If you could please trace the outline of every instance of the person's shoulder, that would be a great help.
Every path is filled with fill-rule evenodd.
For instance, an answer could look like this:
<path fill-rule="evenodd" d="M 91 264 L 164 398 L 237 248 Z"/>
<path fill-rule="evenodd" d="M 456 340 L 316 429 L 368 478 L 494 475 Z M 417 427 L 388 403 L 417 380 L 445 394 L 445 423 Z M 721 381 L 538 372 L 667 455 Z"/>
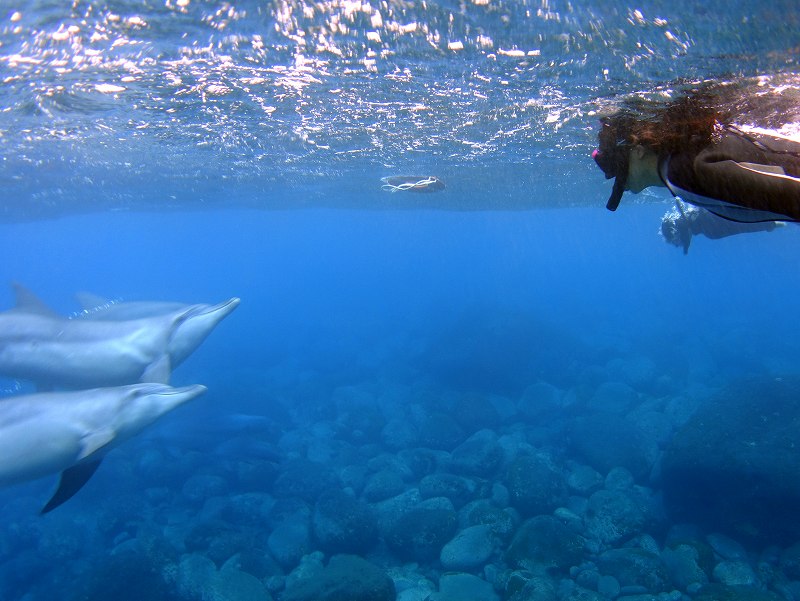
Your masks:
<path fill-rule="evenodd" d="M 787 155 L 800 160 L 800 135 L 794 136 L 785 135 L 778 131 L 754 127 L 750 128 L 744 128 L 729 126 L 724 128 L 722 133 L 712 146 L 718 148 L 745 148 L 749 150 L 755 150 L 766 153 Z"/>

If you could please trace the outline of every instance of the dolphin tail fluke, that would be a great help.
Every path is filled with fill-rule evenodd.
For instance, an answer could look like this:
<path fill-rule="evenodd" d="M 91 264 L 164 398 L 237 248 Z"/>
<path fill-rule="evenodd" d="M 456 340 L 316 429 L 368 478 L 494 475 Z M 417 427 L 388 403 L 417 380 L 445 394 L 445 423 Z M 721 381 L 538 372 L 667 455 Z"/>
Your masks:
<path fill-rule="evenodd" d="M 64 470 L 61 474 L 57 489 L 51 498 L 40 512 L 42 515 L 48 513 L 68 500 L 78 492 L 88 481 L 95 472 L 101 463 L 101 459 L 94 461 L 80 463 Z"/>

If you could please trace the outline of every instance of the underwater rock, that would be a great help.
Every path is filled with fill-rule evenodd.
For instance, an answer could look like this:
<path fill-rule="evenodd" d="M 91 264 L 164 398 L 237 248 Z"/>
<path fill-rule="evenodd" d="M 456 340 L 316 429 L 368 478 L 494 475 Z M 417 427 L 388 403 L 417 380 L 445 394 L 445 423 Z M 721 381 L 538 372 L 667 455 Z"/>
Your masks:
<path fill-rule="evenodd" d="M 179 594 L 180 598 L 191 599 L 202 599 L 203 592 L 210 582 L 216 573 L 217 569 L 213 561 L 202 555 L 194 553 L 190 553 L 183 556 L 171 576 L 174 580 L 175 586 Z"/>
<path fill-rule="evenodd" d="M 466 436 L 464 431 L 453 418 L 444 413 L 434 411 L 425 416 L 418 425 L 419 439 L 418 445 L 432 449 L 450 451 L 464 440 Z"/>
<path fill-rule="evenodd" d="M 464 529 L 458 532 L 454 538 L 444 545 L 440 553 L 440 560 L 443 567 L 448 570 L 461 571 L 471 571 L 480 567 L 488 561 L 494 550 L 494 537 L 489 526 L 483 525 L 476 525 Z"/>
<path fill-rule="evenodd" d="M 732 586 L 716 583 L 709 583 L 701 588 L 697 595 L 693 597 L 693 601 L 786 601 L 781 596 L 769 591 L 764 591 L 757 588 L 740 586 Z"/>
<path fill-rule="evenodd" d="M 619 583 L 615 577 L 610 575 L 602 575 L 598 578 L 597 585 L 597 592 L 606 597 L 614 600 L 620 593 L 621 588 Z"/>
<path fill-rule="evenodd" d="M 267 545 L 270 552 L 279 565 L 285 569 L 292 569 L 297 565 L 302 557 L 311 551 L 311 529 L 307 515 L 299 514 L 293 519 L 288 519 L 274 528 L 267 540 Z"/>
<path fill-rule="evenodd" d="M 645 435 L 634 422 L 616 415 L 603 413 L 590 416 L 578 417 L 569 424 L 570 449 L 587 464 L 602 473 L 606 473 L 613 468 L 619 466 L 627 468 L 637 479 L 648 476 L 659 455 L 659 449 L 655 440 L 647 439 Z"/>
<path fill-rule="evenodd" d="M 187 551 L 192 552 L 201 552 L 220 566 L 233 555 L 241 550 L 252 546 L 253 542 L 252 533 L 239 531 L 234 525 L 222 520 L 201 521 L 193 526 L 184 539 L 184 544 Z"/>
<path fill-rule="evenodd" d="M 412 563 L 401 566 L 395 566 L 391 567 L 386 571 L 393 581 L 397 595 L 397 601 L 427 601 L 429 597 L 436 589 L 436 585 L 429 579 L 419 573 L 417 565 Z"/>
<path fill-rule="evenodd" d="M 287 582 L 287 587 L 280 601 L 395 601 L 396 594 L 393 582 L 385 572 L 373 564 L 359 557 L 351 555 L 336 555 L 330 558 L 328 565 L 304 578 Z"/>
<path fill-rule="evenodd" d="M 510 576 L 506 584 L 505 597 L 506 601 L 557 601 L 558 597 L 558 592 L 555 582 L 547 576 L 543 575 L 537 575 L 524 571 L 515 571 Z"/>
<path fill-rule="evenodd" d="M 652 592 L 664 591 L 668 583 L 666 571 L 659 555 L 640 548 L 622 548 L 618 549 L 610 549 L 602 553 L 597 559 L 597 564 L 602 574 L 614 576 L 621 587 L 642 587 L 645 591 Z"/>
<path fill-rule="evenodd" d="M 731 536 L 773 544 L 790 544 L 800 539 L 800 523 L 797 519 L 797 508 L 800 504 L 800 455 L 797 451 L 797 442 L 800 438 L 800 381 L 796 378 L 766 378 L 747 381 L 731 387 L 704 403 L 677 432 L 665 450 L 661 468 L 661 475 L 666 507 L 672 519 L 698 523 L 707 530 L 718 530 Z"/>
<path fill-rule="evenodd" d="M 661 559 L 670 580 L 674 586 L 685 591 L 688 587 L 698 584 L 704 584 L 708 582 L 708 576 L 703 566 L 708 564 L 713 558 L 709 552 L 702 554 L 704 547 L 686 543 L 680 543 L 664 549 L 661 553 Z"/>
<path fill-rule="evenodd" d="M 606 368 L 609 374 L 614 377 L 638 390 L 652 388 L 659 371 L 654 361 L 650 358 L 639 355 L 635 355 L 630 357 L 612 359 L 607 363 Z"/>
<path fill-rule="evenodd" d="M 271 595 L 265 588 L 258 578 L 231 565 L 226 565 L 218 571 L 213 562 L 200 555 L 194 554 L 188 554 L 183 556 L 177 567 L 171 575 L 180 598 L 189 601 L 204 601 L 208 599 L 235 599 L 239 601 L 272 601 Z M 140 599 L 150 599 L 145 596 Z"/>
<path fill-rule="evenodd" d="M 266 491 L 271 490 L 279 471 L 279 463 L 269 460 L 265 460 L 254 457 L 235 462 L 235 467 L 236 483 L 239 489 L 253 491 Z"/>
<path fill-rule="evenodd" d="M 182 496 L 192 503 L 200 504 L 210 498 L 227 494 L 229 490 L 226 480 L 220 476 L 211 474 L 196 474 L 187 479 L 182 488 Z"/>
<path fill-rule="evenodd" d="M 383 428 L 386 424 L 386 420 L 372 396 L 354 387 L 341 387 L 334 390 L 334 401 L 337 407 L 338 413 L 336 420 L 336 431 L 338 436 L 345 440 L 354 444 L 363 444 L 367 442 L 378 442 Z"/>
<path fill-rule="evenodd" d="M 282 467 L 281 471 L 274 484 L 272 492 L 274 496 L 287 498 L 292 497 L 297 497 L 312 504 L 325 490 L 335 487 L 335 479 L 331 472 L 330 466 L 323 463 L 311 461 L 304 459 L 295 459 L 286 462 Z"/>
<path fill-rule="evenodd" d="M 216 509 L 215 517 L 227 522 L 241 526 L 245 525 L 252 528 L 261 528 L 267 520 L 275 502 L 271 496 L 265 493 L 250 492 L 225 497 Z"/>
<path fill-rule="evenodd" d="M 399 450 L 414 447 L 418 445 L 419 437 L 419 433 L 416 427 L 406 419 L 402 418 L 392 418 L 383 427 L 380 434 L 382 442 L 391 450 Z"/>
<path fill-rule="evenodd" d="M 646 439 L 655 442 L 660 449 L 670 442 L 674 429 L 674 424 L 672 419 L 667 415 L 661 411 L 649 410 L 640 411 L 636 410 L 628 415 L 628 419 L 635 423 L 639 431 Z"/>
<path fill-rule="evenodd" d="M 253 575 L 230 566 L 223 566 L 212 579 L 209 589 L 205 589 L 203 599 L 236 599 L 236 601 L 272 601 L 272 597 L 258 578 Z"/>
<path fill-rule="evenodd" d="M 585 524 L 583 519 L 580 515 L 565 507 L 560 507 L 553 511 L 553 516 L 562 522 L 566 526 L 575 532 L 579 533 L 583 533 L 585 528 Z"/>
<path fill-rule="evenodd" d="M 492 430 L 483 429 L 476 432 L 452 451 L 451 456 L 451 465 L 454 472 L 467 475 L 490 477 L 498 467 L 503 458 L 502 450 L 498 443 L 497 436 Z"/>
<path fill-rule="evenodd" d="M 343 553 L 364 553 L 377 542 L 378 532 L 376 520 L 367 504 L 339 490 L 325 492 L 316 503 L 312 519 L 313 534 L 321 550 L 328 554 Z"/>
<path fill-rule="evenodd" d="M 281 579 L 283 575 L 283 570 L 270 554 L 265 550 L 253 547 L 242 551 L 232 557 L 224 564 L 223 568 L 229 567 L 233 567 L 254 576 L 260 580 L 266 582 L 271 579 Z"/>
<path fill-rule="evenodd" d="M 472 574 L 456 573 L 448 573 L 442 575 L 439 581 L 439 591 L 433 594 L 429 597 L 429 601 L 499 601 L 499 597 L 494 590 L 492 584 Z"/>
<path fill-rule="evenodd" d="M 144 599 L 155 601 L 168 601 L 174 598 L 174 591 L 162 574 L 162 566 L 141 554 L 128 551 L 103 558 L 93 563 L 91 570 L 86 570 L 70 587 L 66 587 L 63 593 L 72 592 L 70 599 L 137 601 Z"/>
<path fill-rule="evenodd" d="M 518 513 L 510 507 L 501 508 L 484 499 L 480 499 L 463 506 L 459 512 L 459 524 L 464 528 L 480 525 L 487 525 L 494 535 L 504 540 L 508 539 L 514 531 L 520 520 Z"/>
<path fill-rule="evenodd" d="M 779 565 L 784 574 L 791 580 L 800 580 L 800 541 L 783 550 L 780 556 Z"/>
<path fill-rule="evenodd" d="M 560 592 L 559 601 L 608 601 L 609 598 L 593 590 L 576 585 L 565 587 L 563 582 Z M 653 601 L 654 597 L 652 595 L 648 601 Z"/>
<path fill-rule="evenodd" d="M 474 498 L 476 490 L 476 483 L 470 479 L 446 473 L 430 474 L 423 477 L 419 484 L 419 492 L 423 499 L 427 499 L 439 497 L 444 497 L 450 500 L 457 509 Z"/>
<path fill-rule="evenodd" d="M 610 490 L 601 490 L 594 493 L 589 500 L 586 517 L 586 533 L 588 537 L 606 544 L 612 544 L 639 533 L 654 522 L 655 509 L 652 505 L 652 501 L 636 488 L 628 491 Z"/>
<path fill-rule="evenodd" d="M 750 587 L 759 585 L 758 578 L 750 565 L 746 561 L 738 560 L 723 560 L 716 565 L 713 570 L 713 576 L 716 581 L 726 585 L 737 586 L 746 586 Z"/>
<path fill-rule="evenodd" d="M 618 416 L 624 415 L 636 406 L 639 402 L 639 395 L 630 385 L 623 382 L 615 381 L 608 381 L 600 384 L 591 397 L 585 404 L 585 409 L 592 412 L 612 414 Z"/>
<path fill-rule="evenodd" d="M 336 475 L 340 483 L 340 489 L 348 489 L 355 494 L 363 493 L 367 477 L 368 470 L 367 466 L 360 464 L 351 464 L 342 467 L 336 471 Z"/>
<path fill-rule="evenodd" d="M 443 471 L 449 464 L 450 454 L 446 452 L 425 448 L 411 448 L 398 452 L 398 457 L 411 474 L 418 478 L 439 471 Z"/>
<path fill-rule="evenodd" d="M 369 477 L 363 491 L 364 498 L 369 502 L 374 502 L 386 500 L 403 492 L 405 485 L 401 475 L 396 469 L 384 469 Z"/>
<path fill-rule="evenodd" d="M 628 470 L 623 467 L 615 467 L 609 471 L 604 481 L 604 486 L 606 490 L 611 490 L 624 491 L 633 489 L 635 482 L 633 475 Z"/>
<path fill-rule="evenodd" d="M 542 453 L 535 455 L 518 457 L 509 468 L 506 481 L 510 496 L 510 504 L 524 516 L 531 516 L 539 514 L 549 513 L 566 501 L 567 491 L 563 475 L 548 455 Z"/>
<path fill-rule="evenodd" d="M 715 553 L 724 559 L 731 560 L 747 560 L 748 556 L 747 552 L 742 544 L 735 540 L 729 537 L 719 533 L 713 533 L 706 536 L 706 540 Z"/>
<path fill-rule="evenodd" d="M 686 423 L 697 409 L 701 402 L 696 396 L 692 396 L 688 394 L 677 394 L 669 399 L 664 409 L 665 416 L 669 418 L 674 427 L 679 427 Z"/>
<path fill-rule="evenodd" d="M 474 393 L 462 395 L 455 401 L 452 411 L 452 414 L 457 423 L 467 433 L 479 431 L 486 428 L 495 428 L 501 423 L 501 416 L 493 402 L 486 395 Z"/>
<path fill-rule="evenodd" d="M 385 537 L 388 532 L 404 513 L 410 510 L 421 502 L 422 498 L 419 493 L 418 489 L 412 488 L 392 498 L 376 503 L 372 505 L 377 521 L 380 534 Z"/>
<path fill-rule="evenodd" d="M 657 594 L 652 594 L 644 592 L 642 587 L 628 587 L 628 589 L 622 589 L 622 596 L 618 597 L 616 601 L 684 601 L 685 597 L 678 591 L 662 592 Z"/>
<path fill-rule="evenodd" d="M 601 474 L 589 466 L 581 464 L 573 464 L 567 477 L 566 483 L 570 490 L 580 495 L 588 497 L 594 492 L 603 486 L 604 480 Z"/>
<path fill-rule="evenodd" d="M 325 555 L 320 551 L 313 551 L 307 555 L 303 556 L 297 566 L 287 574 L 284 580 L 284 590 L 290 589 L 297 584 L 307 580 L 312 580 L 318 576 L 324 568 L 323 562 Z"/>
<path fill-rule="evenodd" d="M 457 528 L 457 516 L 454 510 L 443 507 L 424 506 L 420 504 L 402 514 L 394 523 L 389 526 L 384 534 L 384 538 L 388 546 L 398 554 L 403 560 L 422 562 L 430 561 L 438 558 L 444 544 L 452 538 Z"/>
<path fill-rule="evenodd" d="M 517 404 L 517 410 L 523 418 L 532 423 L 538 423 L 556 416 L 560 416 L 564 408 L 564 392 L 551 384 L 544 382 L 537 382 L 526 387 Z"/>
<path fill-rule="evenodd" d="M 512 566 L 529 570 L 536 574 L 552 571 L 566 574 L 572 566 L 579 564 L 583 558 L 585 539 L 574 532 L 550 515 L 539 515 L 528 520 L 520 526 L 506 552 L 506 559 Z"/>

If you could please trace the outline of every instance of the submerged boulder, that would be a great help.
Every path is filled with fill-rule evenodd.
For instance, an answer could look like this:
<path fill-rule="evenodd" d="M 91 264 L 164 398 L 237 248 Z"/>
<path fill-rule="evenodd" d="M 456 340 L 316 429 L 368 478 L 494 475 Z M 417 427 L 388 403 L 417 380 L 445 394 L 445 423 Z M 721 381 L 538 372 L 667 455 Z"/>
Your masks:
<path fill-rule="evenodd" d="M 332 490 L 323 494 L 316 504 L 312 518 L 313 533 L 320 549 L 328 553 L 364 553 L 377 542 L 378 534 L 377 522 L 371 510 L 366 503 L 338 490 Z"/>
<path fill-rule="evenodd" d="M 281 601 L 394 601 L 396 597 L 395 587 L 390 577 L 377 566 L 359 557 L 351 555 L 335 555 L 330 560 L 328 565 L 302 578 L 288 582 Z"/>
<path fill-rule="evenodd" d="M 537 573 L 551 572 L 566 574 L 572 566 L 580 564 L 583 559 L 585 540 L 582 536 L 574 532 L 551 515 L 539 515 L 527 521 L 519 528 L 506 552 L 506 559 L 510 565 Z"/>
<path fill-rule="evenodd" d="M 448 570 L 458 570 L 469 571 L 479 568 L 487 562 L 493 553 L 495 545 L 494 538 L 491 528 L 487 525 L 474 525 L 462 530 L 441 549 L 440 560 L 443 567 Z"/>
<path fill-rule="evenodd" d="M 637 479 L 643 479 L 649 474 L 658 457 L 658 442 L 648 437 L 646 430 L 632 419 L 606 412 L 577 418 L 570 423 L 570 448 L 585 463 L 603 474 L 618 466 L 627 468 Z"/>
<path fill-rule="evenodd" d="M 521 456 L 514 461 L 509 468 L 507 476 L 507 484 L 510 495 L 510 504 L 524 516 L 531 516 L 550 512 L 565 502 L 567 497 L 567 488 L 565 478 L 561 471 L 546 453 L 532 456 Z"/>
<path fill-rule="evenodd" d="M 662 479 L 666 508 L 673 519 L 698 523 L 708 530 L 719 530 L 737 538 L 790 544 L 800 539 L 800 522 L 796 519 L 800 498 L 800 457 L 797 446 L 800 435 L 800 378 L 782 379 L 756 379 L 732 386 L 703 404 L 679 430 L 665 451 L 662 466 Z"/>
<path fill-rule="evenodd" d="M 385 537 L 386 543 L 401 557 L 406 560 L 420 562 L 433 560 L 438 558 L 442 548 L 453 536 L 457 529 L 457 515 L 454 510 L 444 507 L 427 506 L 421 504 L 404 513 L 388 528 Z"/>

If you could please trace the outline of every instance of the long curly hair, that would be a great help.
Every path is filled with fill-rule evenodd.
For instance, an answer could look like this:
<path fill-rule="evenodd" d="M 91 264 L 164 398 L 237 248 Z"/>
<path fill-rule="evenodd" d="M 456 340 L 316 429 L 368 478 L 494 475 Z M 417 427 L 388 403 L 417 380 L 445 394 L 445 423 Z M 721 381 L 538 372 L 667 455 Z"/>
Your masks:
<path fill-rule="evenodd" d="M 629 101 L 615 114 L 601 119 L 603 126 L 599 134 L 600 148 L 612 151 L 617 148 L 628 149 L 637 145 L 642 145 L 654 151 L 661 157 L 677 152 L 703 148 L 712 142 L 725 125 L 730 125 L 731 111 L 720 97 L 709 90 L 697 90 L 666 104 L 645 104 L 641 101 Z"/>

